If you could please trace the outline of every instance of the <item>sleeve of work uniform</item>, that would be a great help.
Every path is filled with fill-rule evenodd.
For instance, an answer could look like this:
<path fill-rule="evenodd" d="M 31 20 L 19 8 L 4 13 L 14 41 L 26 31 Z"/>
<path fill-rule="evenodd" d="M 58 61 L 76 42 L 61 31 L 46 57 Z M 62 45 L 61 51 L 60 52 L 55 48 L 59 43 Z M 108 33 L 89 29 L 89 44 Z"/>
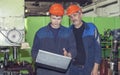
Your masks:
<path fill-rule="evenodd" d="M 72 31 L 70 29 L 70 33 L 71 33 L 68 41 L 69 41 L 68 45 L 69 43 L 69 51 L 71 54 L 73 59 L 74 57 L 75 59 L 76 54 L 76 50 L 77 52 L 76 47 L 76 43 L 74 35 Z"/>
<path fill-rule="evenodd" d="M 99 64 L 100 64 L 102 57 L 102 52 L 100 42 L 100 38 L 97 28 L 95 30 L 95 62 Z"/>
<path fill-rule="evenodd" d="M 38 53 L 39 47 L 39 39 L 37 33 L 34 38 L 32 49 L 31 53 L 33 60 L 36 60 L 36 57 Z"/>

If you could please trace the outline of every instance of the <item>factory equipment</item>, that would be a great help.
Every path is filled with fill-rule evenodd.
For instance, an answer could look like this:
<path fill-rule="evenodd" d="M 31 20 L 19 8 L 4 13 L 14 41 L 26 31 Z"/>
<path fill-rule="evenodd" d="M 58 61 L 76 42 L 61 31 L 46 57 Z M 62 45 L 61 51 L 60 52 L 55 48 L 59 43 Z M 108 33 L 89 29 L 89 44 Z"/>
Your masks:
<path fill-rule="evenodd" d="M 109 30 L 108 28 L 108 30 L 104 32 L 104 34 L 101 39 L 102 43 L 101 42 L 103 52 L 104 56 L 103 54 L 103 58 L 100 68 L 101 68 L 100 71 L 100 75 L 119 75 L 119 70 L 120 70 L 118 66 L 119 66 L 119 54 L 120 40 L 120 29 Z M 110 53 L 108 58 L 106 55 L 106 51 L 107 51 L 110 50 Z"/>
<path fill-rule="evenodd" d="M 101 33 L 101 45 L 103 53 L 103 57 L 102 61 L 100 65 L 100 75 L 110 75 L 109 72 L 109 66 L 110 68 L 109 64 L 110 60 L 110 56 L 107 55 L 110 55 L 106 52 L 109 52 L 111 49 L 111 42 L 110 31 L 112 30 L 108 29 L 106 31 L 105 29 L 103 36 Z"/>
<path fill-rule="evenodd" d="M 103 52 L 103 58 L 107 59 L 109 56 L 106 56 L 109 54 L 105 54 L 108 52 L 106 51 L 111 49 L 111 43 L 112 45 L 111 40 L 111 35 L 110 34 L 111 30 L 110 29 L 106 29 L 108 30 L 105 30 L 103 35 L 101 34 L 100 38 L 101 36 L 101 45 Z"/>
<path fill-rule="evenodd" d="M 25 42 L 25 31 L 24 24 L 25 26 L 24 17 L 24 0 L 0 0 L 0 53 L 3 54 L 3 61 L 1 56 L 0 58 L 0 75 L 24 75 L 19 71 L 23 70 L 27 70 L 28 72 L 28 74 L 24 74 L 27 75 L 34 75 L 33 72 L 33 68 L 31 64 L 31 63 L 23 61 L 24 62 L 17 61 L 18 52 L 19 52 L 18 50 L 21 46 L 22 43 Z M 10 51 L 13 53 L 11 53 L 13 57 L 13 59 L 12 57 L 10 61 L 9 59 L 10 55 Z"/>
<path fill-rule="evenodd" d="M 16 0 L 18 1 L 14 0 L 6 2 L 8 0 L 0 0 L 0 11 L 1 9 L 0 14 L 0 37 L 1 35 L 0 40 L 0 46 L 20 46 L 20 43 L 24 42 L 25 35 L 24 28 L 25 23 L 24 22 L 24 0 Z"/>
<path fill-rule="evenodd" d="M 4 53 L 4 62 L 3 63 L 4 67 L 7 67 L 8 66 L 9 54 L 8 55 L 9 51 L 9 47 L 0 47 L 0 52 Z"/>
<path fill-rule="evenodd" d="M 113 38 L 112 50 L 113 56 L 113 64 L 114 62 L 113 69 L 113 74 L 111 75 L 118 75 L 119 73 L 118 68 L 118 64 L 119 60 L 118 62 L 119 58 L 119 52 L 118 48 L 120 44 L 119 41 L 120 43 L 120 29 L 114 29 L 116 30 L 112 30 L 111 33 L 111 34 Z"/>

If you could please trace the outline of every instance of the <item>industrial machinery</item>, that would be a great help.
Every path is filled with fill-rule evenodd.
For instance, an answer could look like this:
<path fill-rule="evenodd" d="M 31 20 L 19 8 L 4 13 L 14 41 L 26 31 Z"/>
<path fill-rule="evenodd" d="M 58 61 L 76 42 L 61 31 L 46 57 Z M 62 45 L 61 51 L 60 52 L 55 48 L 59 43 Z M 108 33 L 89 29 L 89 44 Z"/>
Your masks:
<path fill-rule="evenodd" d="M 110 34 L 111 30 L 110 29 L 106 29 L 108 30 L 105 30 L 103 36 L 101 33 L 101 44 L 103 56 L 101 57 L 103 57 L 102 61 L 100 65 L 100 75 L 110 75 L 109 72 L 110 65 L 109 64 L 110 60 L 110 56 L 112 55 L 108 54 L 108 53 L 112 52 L 110 51 L 111 49 L 111 38 Z"/>
<path fill-rule="evenodd" d="M 24 0 L 17 0 L 17 1 L 15 0 L 7 2 L 6 1 L 8 0 L 0 0 L 0 8 L 1 6 L 0 11 L 1 9 L 0 14 L 0 37 L 1 35 L 0 40 L 0 46 L 20 46 L 20 43 L 24 42 L 25 35 L 24 28 L 25 23 L 24 22 Z"/>
<path fill-rule="evenodd" d="M 102 45 L 103 54 L 103 58 L 100 68 L 100 75 L 119 75 L 120 74 L 119 69 L 120 71 L 119 66 L 119 51 L 120 47 L 119 49 L 120 45 L 120 29 L 115 29 L 113 30 L 109 30 L 105 31 L 105 32 L 101 39 L 102 41 L 101 45 Z M 108 54 L 107 55 L 110 55 L 108 56 L 110 57 L 106 56 L 107 51 L 106 53 L 107 50 L 110 50 L 110 54 Z"/>
<path fill-rule="evenodd" d="M 33 69 L 31 63 L 24 61 L 23 62 L 17 61 L 18 51 L 18 50 L 21 46 L 22 43 L 25 42 L 25 30 L 24 25 L 25 27 L 24 16 L 24 0 L 0 0 L 0 54 L 4 54 L 3 55 L 3 57 L 0 55 L 0 75 L 24 75 L 19 71 L 23 70 L 27 70 L 28 72 L 29 73 L 25 75 L 34 75 L 33 74 Z M 12 55 L 13 56 L 12 60 L 11 60 L 8 58 Z M 10 52 L 12 52 L 11 54 L 10 56 Z"/>
<path fill-rule="evenodd" d="M 119 52 L 118 48 L 120 44 L 119 41 L 120 43 L 120 29 L 114 29 L 116 30 L 112 30 L 111 33 L 111 34 L 113 38 L 112 50 L 113 56 L 113 64 L 114 62 L 113 69 L 113 75 L 119 75 L 118 66 L 118 64 L 119 60 L 118 62 L 119 58 Z"/>

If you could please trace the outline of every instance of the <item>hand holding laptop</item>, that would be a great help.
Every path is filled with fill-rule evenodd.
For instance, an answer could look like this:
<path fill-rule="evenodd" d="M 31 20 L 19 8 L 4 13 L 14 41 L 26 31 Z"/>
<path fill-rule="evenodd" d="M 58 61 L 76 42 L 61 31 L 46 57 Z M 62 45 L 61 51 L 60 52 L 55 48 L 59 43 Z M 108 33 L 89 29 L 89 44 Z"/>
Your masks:
<path fill-rule="evenodd" d="M 70 52 L 66 52 L 68 51 L 64 48 L 63 49 L 63 55 L 65 56 L 72 57 L 72 56 Z"/>

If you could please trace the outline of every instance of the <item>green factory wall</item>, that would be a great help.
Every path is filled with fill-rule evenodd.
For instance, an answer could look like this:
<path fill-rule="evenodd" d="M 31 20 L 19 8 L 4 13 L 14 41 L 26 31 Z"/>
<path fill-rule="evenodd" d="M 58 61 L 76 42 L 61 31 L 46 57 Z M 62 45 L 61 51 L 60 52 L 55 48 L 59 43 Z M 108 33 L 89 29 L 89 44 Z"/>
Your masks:
<path fill-rule="evenodd" d="M 83 20 L 87 22 L 92 22 L 96 25 L 98 29 L 100 34 L 103 36 L 104 36 L 103 33 L 104 35 L 104 31 L 106 31 L 110 29 L 111 30 L 120 28 L 120 17 L 84 17 Z M 102 48 L 102 57 L 106 58 L 111 57 L 112 54 L 111 53 L 112 51 L 110 47 L 106 48 Z M 112 41 L 108 41 L 110 40 L 112 40 L 112 35 L 111 37 L 107 39 L 107 41 L 105 41 L 101 42 L 101 46 L 107 46 L 105 47 L 110 46 L 112 45 Z M 119 58 L 120 56 L 120 51 L 119 53 Z"/>
<path fill-rule="evenodd" d="M 32 62 L 31 54 L 31 50 L 33 42 L 34 36 L 37 30 L 42 27 L 46 25 L 50 22 L 50 18 L 47 16 L 31 16 L 26 18 L 25 19 L 25 30 L 26 34 L 25 37 L 25 41 L 29 43 L 31 48 L 30 49 L 22 50 L 18 50 L 18 60 L 21 61 L 25 61 Z M 110 29 L 115 29 L 120 28 L 120 18 L 118 17 L 84 17 L 83 20 L 87 22 L 91 22 L 95 24 L 97 27 L 101 35 L 102 34 L 103 34 L 105 30 Z M 68 17 L 66 16 L 64 16 L 62 22 L 63 25 L 67 27 L 69 27 L 70 21 Z M 103 51 L 103 55 L 101 56 L 105 57 L 109 57 L 110 55 L 110 53 L 111 49 L 106 49 L 104 50 Z M 12 55 L 12 51 L 10 54 Z M 0 56 L 0 57 L 4 57 L 2 56 L 4 55 Z"/>
<path fill-rule="evenodd" d="M 26 31 L 26 40 L 30 45 L 30 47 L 32 47 L 33 41 L 34 36 L 36 31 L 40 28 L 48 24 L 50 20 L 48 16 L 36 16 L 38 17 L 34 16 L 32 17 L 27 17 L 26 20 L 26 27 L 25 25 Z M 119 26 L 120 22 L 120 18 L 118 17 L 84 17 L 83 20 L 87 22 L 91 22 L 95 24 L 97 27 L 101 35 L 102 34 L 103 34 L 105 30 L 110 29 L 114 29 L 119 28 L 120 24 Z M 62 24 L 67 27 L 69 27 L 70 22 L 68 17 L 66 15 L 64 18 L 63 16 Z M 104 57 L 104 53 L 106 57 L 109 57 L 111 49 L 107 49 L 105 53 L 103 50 L 103 55 Z M 31 49 L 28 50 L 30 56 L 30 53 Z M 28 57 L 30 57 L 29 55 Z M 24 57 L 24 54 L 23 55 Z"/>
<path fill-rule="evenodd" d="M 101 35 L 102 34 L 103 34 L 104 31 L 108 29 L 112 29 L 111 30 L 113 29 L 120 28 L 120 17 L 84 17 L 83 20 L 87 22 L 93 22 L 97 27 Z"/>

